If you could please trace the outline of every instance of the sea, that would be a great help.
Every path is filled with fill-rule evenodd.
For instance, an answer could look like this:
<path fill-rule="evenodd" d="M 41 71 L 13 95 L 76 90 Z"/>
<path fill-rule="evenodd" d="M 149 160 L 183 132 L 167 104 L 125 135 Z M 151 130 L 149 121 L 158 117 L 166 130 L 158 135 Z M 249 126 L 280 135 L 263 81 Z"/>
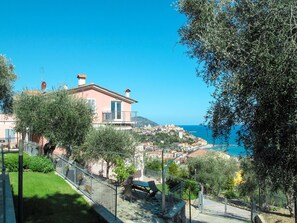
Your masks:
<path fill-rule="evenodd" d="M 180 125 L 178 126 L 184 129 L 184 130 L 197 137 L 199 137 L 207 141 L 209 145 L 210 144 L 213 144 L 213 146 L 214 147 L 208 148 L 213 150 L 225 152 L 232 156 L 245 156 L 246 154 L 244 147 L 238 145 L 236 140 L 237 136 L 236 132 L 241 127 L 239 126 L 235 126 L 232 130 L 227 144 L 223 139 L 218 139 L 214 140 L 212 136 L 212 130 L 207 127 L 208 126 L 202 125 Z"/>

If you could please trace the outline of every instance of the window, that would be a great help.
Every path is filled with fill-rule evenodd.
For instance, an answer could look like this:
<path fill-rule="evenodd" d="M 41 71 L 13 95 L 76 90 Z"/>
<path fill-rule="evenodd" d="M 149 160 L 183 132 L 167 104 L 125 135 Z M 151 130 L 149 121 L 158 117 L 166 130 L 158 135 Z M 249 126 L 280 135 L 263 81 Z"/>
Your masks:
<path fill-rule="evenodd" d="M 15 141 L 15 131 L 12 129 L 5 129 L 5 138 L 8 142 L 9 139 L 11 142 Z"/>
<path fill-rule="evenodd" d="M 96 100 L 94 99 L 87 99 L 88 106 L 89 105 L 92 109 L 94 113 L 96 110 Z"/>
<path fill-rule="evenodd" d="M 111 107 L 112 119 L 121 119 L 121 101 L 111 101 Z"/>

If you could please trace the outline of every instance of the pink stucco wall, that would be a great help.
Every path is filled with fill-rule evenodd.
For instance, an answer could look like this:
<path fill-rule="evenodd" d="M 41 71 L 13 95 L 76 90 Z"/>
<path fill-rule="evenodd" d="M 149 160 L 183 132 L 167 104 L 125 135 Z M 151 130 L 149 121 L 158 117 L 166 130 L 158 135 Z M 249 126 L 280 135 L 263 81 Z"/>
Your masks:
<path fill-rule="evenodd" d="M 90 88 L 81 92 L 78 92 L 74 93 L 75 96 L 82 97 L 86 99 L 95 99 L 96 107 L 96 115 L 94 121 L 94 123 L 102 123 L 102 113 L 105 112 L 110 112 L 111 110 L 111 101 L 120 101 L 120 100 L 114 97 L 105 94 Z M 122 111 L 123 112 L 131 112 L 131 104 L 123 101 L 121 101 Z"/>

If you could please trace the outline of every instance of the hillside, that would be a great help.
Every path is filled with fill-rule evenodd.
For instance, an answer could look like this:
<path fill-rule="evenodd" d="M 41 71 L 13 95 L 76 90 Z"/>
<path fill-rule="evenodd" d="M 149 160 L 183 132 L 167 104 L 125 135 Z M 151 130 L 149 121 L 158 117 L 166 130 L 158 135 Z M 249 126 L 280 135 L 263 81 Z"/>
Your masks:
<path fill-rule="evenodd" d="M 137 116 L 133 118 L 132 117 L 132 121 L 136 122 L 136 124 L 134 126 L 138 128 L 150 125 L 150 126 L 154 127 L 152 126 L 158 126 L 158 124 L 148 119 L 141 116 Z"/>

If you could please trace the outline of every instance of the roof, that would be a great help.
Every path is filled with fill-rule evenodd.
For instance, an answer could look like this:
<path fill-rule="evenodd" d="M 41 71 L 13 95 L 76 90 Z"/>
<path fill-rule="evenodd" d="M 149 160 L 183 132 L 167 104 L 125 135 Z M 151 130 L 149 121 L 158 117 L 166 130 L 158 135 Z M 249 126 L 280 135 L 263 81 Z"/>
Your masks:
<path fill-rule="evenodd" d="M 193 152 L 188 155 L 189 158 L 192 158 L 200 156 L 205 156 L 210 153 L 214 151 L 212 151 L 203 149 L 199 149 Z"/>
<path fill-rule="evenodd" d="M 85 84 L 81 85 L 71 88 L 67 89 L 68 91 L 75 92 L 79 92 L 87 90 L 92 89 L 105 94 L 119 99 L 128 103 L 137 103 L 137 101 L 129 97 L 127 97 L 123 95 L 117 93 L 102 87 L 93 83 L 89 83 L 91 84 Z"/>

